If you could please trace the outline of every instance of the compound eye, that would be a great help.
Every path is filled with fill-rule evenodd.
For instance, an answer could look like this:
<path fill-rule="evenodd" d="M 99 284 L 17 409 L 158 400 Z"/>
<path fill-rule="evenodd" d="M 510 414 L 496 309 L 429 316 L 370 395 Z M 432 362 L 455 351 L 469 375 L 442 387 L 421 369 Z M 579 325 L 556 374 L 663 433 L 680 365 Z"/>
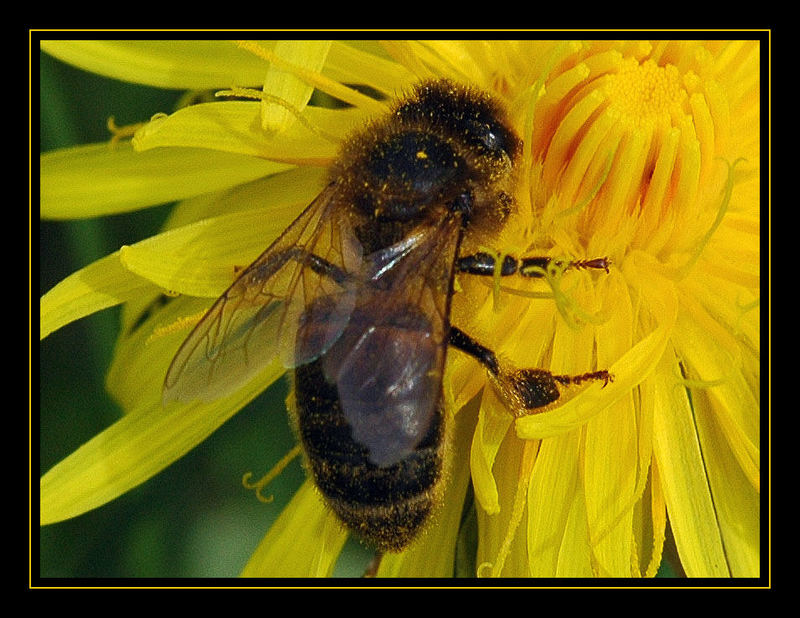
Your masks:
<path fill-rule="evenodd" d="M 484 146 L 489 150 L 494 151 L 502 148 L 501 141 L 498 135 L 492 131 L 490 127 L 487 127 L 485 131 L 481 136 L 481 140 Z"/>
<path fill-rule="evenodd" d="M 488 152 L 494 155 L 506 155 L 513 158 L 515 153 L 516 145 L 515 139 L 509 135 L 507 130 L 495 124 L 489 123 L 481 123 L 476 128 L 473 134 L 477 144 Z"/>

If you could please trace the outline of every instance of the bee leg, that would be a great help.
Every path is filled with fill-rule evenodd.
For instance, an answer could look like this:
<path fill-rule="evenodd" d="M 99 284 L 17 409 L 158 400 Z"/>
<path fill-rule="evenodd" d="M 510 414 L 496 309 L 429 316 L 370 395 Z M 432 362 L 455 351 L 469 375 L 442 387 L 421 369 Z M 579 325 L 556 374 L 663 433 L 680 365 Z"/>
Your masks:
<path fill-rule="evenodd" d="M 500 373 L 500 366 L 496 356 L 493 351 L 483 346 L 460 329 L 451 325 L 448 341 L 450 345 L 468 354 L 480 362 L 491 374 L 496 375 Z"/>
<path fill-rule="evenodd" d="M 493 382 L 515 416 L 521 416 L 542 411 L 542 409 L 560 399 L 562 393 L 558 386 L 579 385 L 585 382 L 596 381 L 602 381 L 604 386 L 613 380 L 613 375 L 605 369 L 576 375 L 557 375 L 543 369 L 529 368 L 507 370 L 493 377 Z"/>
<path fill-rule="evenodd" d="M 602 381 L 604 386 L 613 379 L 613 375 L 606 370 L 601 370 L 575 375 L 557 375 L 543 369 L 531 368 L 518 369 L 502 367 L 493 351 L 483 346 L 461 330 L 451 326 L 449 336 L 449 344 L 476 359 L 488 370 L 494 384 L 504 399 L 508 402 L 513 413 L 517 416 L 529 414 L 558 400 L 562 396 L 558 386 L 578 385 L 592 381 Z"/>
<path fill-rule="evenodd" d="M 300 262 L 305 261 L 308 268 L 319 275 L 327 277 L 340 284 L 350 279 L 351 275 L 336 265 L 300 247 L 295 246 L 271 256 L 269 260 L 259 263 L 256 267 L 251 266 L 244 272 L 255 280 L 265 281 L 287 263 L 292 260 Z"/>
<path fill-rule="evenodd" d="M 544 276 L 548 268 L 552 266 L 563 269 L 601 269 L 609 272 L 610 260 L 606 257 L 565 262 L 556 258 L 544 256 L 534 256 L 518 258 L 506 254 L 499 269 L 499 276 L 508 276 L 518 274 L 522 276 L 535 278 Z M 487 276 L 496 276 L 496 257 L 483 251 L 476 254 L 460 257 L 456 264 L 459 271 L 469 274 Z"/>
<path fill-rule="evenodd" d="M 312 253 L 307 253 L 309 261 L 309 267 L 318 274 L 328 277 L 337 283 L 343 283 L 352 276 L 334 264 Z"/>

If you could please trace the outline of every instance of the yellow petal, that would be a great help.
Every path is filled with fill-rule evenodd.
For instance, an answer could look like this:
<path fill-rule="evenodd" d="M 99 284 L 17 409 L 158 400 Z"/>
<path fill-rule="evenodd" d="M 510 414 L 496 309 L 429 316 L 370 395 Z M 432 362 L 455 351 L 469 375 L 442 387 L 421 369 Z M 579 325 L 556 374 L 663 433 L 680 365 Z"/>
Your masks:
<path fill-rule="evenodd" d="M 669 330 L 665 325 L 650 334 L 637 344 L 616 363 L 611 366 L 610 370 L 614 376 L 614 381 L 606 385 L 594 384 L 562 406 L 541 414 L 529 415 L 516 420 L 516 432 L 521 439 L 537 439 L 558 435 L 579 427 L 626 395 L 652 372 L 665 348 Z"/>
<path fill-rule="evenodd" d="M 641 512 L 643 519 L 638 530 L 638 538 L 649 542 L 652 538 L 652 544 L 643 544 L 639 548 L 640 563 L 646 567 L 641 571 L 644 577 L 655 577 L 661 564 L 667 528 L 667 513 L 662 482 L 657 465 L 653 462 L 651 469 L 651 482 L 648 487 L 650 500 L 641 504 Z M 643 390 L 649 388 L 644 385 Z M 648 492 L 643 496 L 647 498 Z"/>
<path fill-rule="evenodd" d="M 122 331 L 116 346 L 113 359 L 106 378 L 106 387 L 115 400 L 126 412 L 161 402 L 162 389 L 169 365 L 177 350 L 192 328 L 209 307 L 210 303 L 208 299 L 187 297 L 168 297 L 157 295 L 151 298 L 150 304 L 138 307 L 139 314 L 133 319 L 133 325 Z"/>
<path fill-rule="evenodd" d="M 280 99 L 293 110 L 303 110 L 308 102 L 314 90 L 313 86 L 303 81 L 296 75 L 270 65 L 264 81 L 264 92 Z M 272 52 L 284 61 L 305 71 L 320 72 L 325 63 L 332 41 L 316 40 L 312 41 L 278 41 Z M 261 103 L 261 126 L 265 131 L 280 134 L 295 123 L 296 118 L 286 107 L 264 99 Z"/>
<path fill-rule="evenodd" d="M 287 226 L 301 210 L 295 206 L 281 209 L 250 210 L 212 218 L 178 228 L 149 238 L 134 245 L 122 247 L 119 253 L 121 262 L 126 268 L 166 290 L 194 296 L 210 298 L 218 297 L 234 280 L 236 269 L 249 265 Z"/>
<path fill-rule="evenodd" d="M 588 537 L 586 504 L 583 493 L 579 491 L 574 494 L 565 523 L 563 536 L 558 554 L 556 568 L 554 575 L 558 577 L 569 577 L 574 578 L 593 577 L 595 573 L 592 567 L 592 556 L 588 550 L 590 542 Z"/>
<path fill-rule="evenodd" d="M 60 59 L 90 72 L 126 81 L 164 88 L 179 89 L 204 89 L 226 87 L 237 85 L 251 86 L 262 83 L 266 69 L 266 63 L 261 59 L 239 48 L 234 41 L 143 40 L 97 41 L 77 40 L 73 41 L 41 41 L 41 48 L 46 52 Z"/>
<path fill-rule="evenodd" d="M 326 64 L 325 71 L 332 78 L 343 84 L 352 83 L 362 83 L 371 85 L 388 98 L 394 97 L 404 89 L 407 85 L 417 81 L 417 77 L 405 67 L 391 60 L 379 41 L 350 41 L 346 42 L 336 41 L 331 46 Z"/>
<path fill-rule="evenodd" d="M 760 489 L 760 404 L 756 395 L 743 372 L 737 341 L 714 319 L 690 297 L 683 297 L 683 305 L 689 311 L 679 319 L 675 335 L 676 348 L 689 372 L 689 379 L 700 380 L 701 392 L 703 381 L 714 388 L 707 389 L 709 403 L 718 413 L 717 421 L 728 444 L 739 461 L 742 468 L 756 490 Z"/>
<path fill-rule="evenodd" d="M 634 558 L 631 575 L 649 577 L 654 576 L 660 564 L 666 525 L 666 516 L 660 484 L 656 482 L 657 472 L 652 464 L 652 432 L 655 402 L 653 381 L 647 380 L 638 387 L 638 404 L 636 420 L 638 449 L 636 467 L 637 485 L 632 494 L 640 499 L 635 505 L 632 526 L 632 534 L 635 544 Z"/>
<path fill-rule="evenodd" d="M 591 557 L 588 535 L 586 502 L 578 471 L 583 456 L 581 452 L 582 432 L 578 430 L 543 439 L 531 478 L 528 497 L 528 558 L 532 576 L 582 577 L 591 574 Z M 595 329 L 586 327 L 575 330 L 563 320 L 558 320 L 554 336 L 551 369 L 560 373 L 573 373 L 581 368 L 590 367 Z M 588 277 L 582 277 L 583 286 L 575 288 L 575 300 L 582 307 L 591 307 L 594 302 L 592 291 L 586 284 Z M 546 507 L 541 503 L 549 492 L 553 504 Z"/>
<path fill-rule="evenodd" d="M 151 237 L 104 258 L 67 277 L 44 295 L 40 302 L 40 333 L 41 339 L 68 323 L 100 310 L 163 290 L 208 298 L 218 296 L 233 280 L 236 268 L 247 265 L 276 238 L 313 197 L 322 179 L 320 173 L 290 170 L 283 179 L 278 175 L 244 185 L 212 197 L 202 197 L 203 212 L 250 209 L 197 223 Z M 183 204 L 173 219 L 197 217 L 200 205 Z M 264 195 L 273 195 L 268 212 L 254 209 L 264 207 Z"/>
<path fill-rule="evenodd" d="M 196 405 L 172 404 L 165 408 L 161 404 L 157 386 L 149 388 L 150 399 L 89 441 L 48 471 L 40 480 L 40 522 L 44 525 L 74 517 L 104 504 L 144 482 L 196 446 L 239 409 L 262 391 L 283 372 L 282 368 L 272 367 L 246 388 L 225 399 L 210 404 Z"/>
<path fill-rule="evenodd" d="M 492 470 L 495 479 L 498 498 L 498 508 L 496 513 L 488 514 L 478 503 L 477 514 L 479 535 L 478 540 L 477 563 L 479 576 L 528 577 L 529 573 L 526 539 L 527 535 L 526 525 L 522 525 L 527 499 L 527 491 L 532 468 L 535 463 L 539 442 L 535 441 L 521 442 L 511 433 L 502 443 Z"/>
<path fill-rule="evenodd" d="M 631 533 L 633 512 L 636 496 L 639 449 L 637 421 L 632 396 L 622 398 L 603 412 L 588 421 L 584 436 L 584 468 L 583 483 L 585 498 L 585 507 L 592 549 L 598 576 L 627 577 L 631 575 L 630 556 L 633 550 Z M 598 367 L 608 366 L 610 360 L 618 358 L 631 348 L 633 317 L 628 288 L 620 274 L 615 271 L 600 280 L 597 293 L 613 303 L 614 311 L 606 322 L 596 327 Z"/>
<path fill-rule="evenodd" d="M 334 110 L 316 107 L 307 107 L 303 114 L 304 121 L 292 124 L 280 133 L 266 133 L 261 126 L 260 103 L 248 101 L 220 101 L 185 107 L 170 115 L 156 117 L 136 132 L 133 143 L 137 151 L 146 151 L 160 147 L 205 148 L 277 161 L 323 166 L 329 164 L 336 156 L 340 141 L 353 128 L 363 123 L 366 115 L 358 109 Z"/>
<path fill-rule="evenodd" d="M 730 577 L 713 501 L 708 484 L 708 479 L 697 433 L 693 412 L 685 391 L 676 381 L 674 372 L 677 368 L 675 356 L 668 353 L 654 377 L 655 386 L 654 452 L 662 482 L 669 518 L 682 564 L 689 577 Z"/>
<path fill-rule="evenodd" d="M 588 420 L 628 394 L 654 370 L 663 354 L 673 329 L 677 313 L 677 299 L 671 283 L 658 277 L 650 271 L 647 279 L 636 276 L 643 293 L 647 294 L 649 306 L 654 310 L 657 327 L 608 368 L 614 376 L 614 381 L 604 385 L 595 382 L 563 405 L 545 413 L 529 415 L 515 420 L 517 435 L 524 439 L 536 439 L 560 434 L 585 424 Z"/>
<path fill-rule="evenodd" d="M 528 558 L 532 576 L 585 577 L 591 574 L 591 556 L 588 539 L 586 501 L 578 471 L 583 458 L 581 451 L 582 435 L 580 428 L 542 440 L 528 491 Z M 571 373 L 590 366 L 594 328 L 585 327 L 576 331 L 563 320 L 556 322 L 551 369 L 560 373 Z M 575 290 L 575 299 L 582 306 L 591 306 L 592 298 L 591 290 L 584 286 Z M 542 502 L 548 493 L 554 504 L 543 507 Z"/>
<path fill-rule="evenodd" d="M 331 510 L 324 505 L 311 480 L 305 482 L 278 518 L 253 554 L 242 572 L 242 577 L 330 577 L 348 534 Z"/>
<path fill-rule="evenodd" d="M 711 397 L 701 392 L 692 392 L 692 401 L 696 403 L 698 432 L 703 449 L 703 458 L 705 462 L 714 501 L 714 508 L 719 522 L 727 559 L 732 577 L 760 577 L 760 495 L 742 469 L 739 461 L 727 446 L 727 442 L 720 421 L 721 406 L 705 405 Z"/>
<path fill-rule="evenodd" d="M 568 432 L 543 440 L 536 460 L 528 491 L 527 543 L 530 577 L 554 577 L 559 563 L 559 556 L 569 517 L 578 490 L 579 432 Z M 562 559 L 574 564 L 580 561 L 572 554 Z"/>
<path fill-rule="evenodd" d="M 147 152 L 134 152 L 129 143 L 122 143 L 112 148 L 107 144 L 95 144 L 45 153 L 40 159 L 41 181 L 40 216 L 45 219 L 80 218 L 117 213 L 169 202 L 233 186 L 286 169 L 287 165 L 251 157 L 204 149 L 184 148 L 160 149 Z"/>
<path fill-rule="evenodd" d="M 493 473 L 494 462 L 501 444 L 508 431 L 512 418 L 504 404 L 499 401 L 492 390 L 488 389 L 484 395 L 478 418 L 478 423 L 473 436 L 470 459 L 471 471 L 476 500 L 487 514 L 497 514 L 500 509 L 497 487 Z"/>
<path fill-rule="evenodd" d="M 638 451 L 636 419 L 632 398 L 627 396 L 587 423 L 585 435 L 585 465 L 583 481 L 586 514 L 593 553 L 596 561 L 597 575 L 608 577 L 630 577 L 631 571 L 630 557 L 633 551 L 631 531 L 637 476 Z"/>
<path fill-rule="evenodd" d="M 180 227 L 200 220 L 247 210 L 259 210 L 268 207 L 278 213 L 278 219 L 298 214 L 315 198 L 327 181 L 327 169 L 314 167 L 295 167 L 288 170 L 217 192 L 209 193 L 184 200 L 176 204 L 164 225 L 165 230 Z M 291 220 L 286 220 L 287 227 Z"/>
<path fill-rule="evenodd" d="M 42 296 L 40 300 L 40 338 L 43 339 L 52 332 L 71 322 L 106 308 L 119 304 L 137 297 L 152 287 L 150 283 L 127 270 L 120 264 L 118 253 L 114 253 L 74 273 L 63 280 Z"/>

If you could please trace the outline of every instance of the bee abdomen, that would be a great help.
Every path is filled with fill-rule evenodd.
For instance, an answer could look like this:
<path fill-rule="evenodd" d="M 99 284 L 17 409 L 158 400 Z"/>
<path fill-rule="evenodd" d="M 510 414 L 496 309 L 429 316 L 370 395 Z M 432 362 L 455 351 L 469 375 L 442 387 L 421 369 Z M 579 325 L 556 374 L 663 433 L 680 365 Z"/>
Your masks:
<path fill-rule="evenodd" d="M 348 500 L 327 498 L 329 505 L 346 526 L 357 533 L 359 537 L 369 542 L 382 552 L 403 550 L 418 534 L 429 517 L 435 505 L 432 487 L 416 495 L 383 505 L 365 505 L 352 502 Z"/>
<path fill-rule="evenodd" d="M 319 360 L 295 369 L 295 409 L 297 428 L 316 484 L 328 504 L 347 527 L 381 551 L 401 551 L 416 536 L 434 508 L 442 467 L 441 415 L 437 415 L 425 439 L 414 451 L 396 463 L 386 466 L 378 466 L 370 461 L 367 449 L 353 439 L 336 394 L 336 387 L 324 380 Z"/>

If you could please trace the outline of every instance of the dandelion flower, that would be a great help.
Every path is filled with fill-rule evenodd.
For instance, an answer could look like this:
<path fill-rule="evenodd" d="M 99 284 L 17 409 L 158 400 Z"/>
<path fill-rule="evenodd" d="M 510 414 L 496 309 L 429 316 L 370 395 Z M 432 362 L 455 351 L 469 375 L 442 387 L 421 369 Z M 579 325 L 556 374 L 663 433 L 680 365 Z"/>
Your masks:
<path fill-rule="evenodd" d="M 178 201 L 161 234 L 126 246 L 69 276 L 41 298 L 41 338 L 73 320 L 122 303 L 122 327 L 106 385 L 126 414 L 41 476 L 41 524 L 54 524 L 102 506 L 154 476 L 199 444 L 283 373 L 277 364 L 252 384 L 215 402 L 162 408 L 160 391 L 169 363 L 191 324 L 231 282 L 234 269 L 250 263 L 314 197 L 342 139 L 422 78 L 444 77 L 489 91 L 505 105 L 523 145 L 512 217 L 490 247 L 499 255 L 540 255 L 579 260 L 609 258 L 609 272 L 574 269 L 533 281 L 457 277 L 451 322 L 489 345 L 505 363 L 574 375 L 607 368 L 614 381 L 566 389 L 556 404 L 540 413 L 513 417 L 483 367 L 458 350 L 449 353 L 444 385 L 447 421 L 454 427 L 444 497 L 428 527 L 404 552 L 382 556 L 377 576 L 652 577 L 659 567 L 669 530 L 682 568 L 689 577 L 759 577 L 760 475 L 759 209 L 760 49 L 759 41 L 439 41 L 370 43 L 97 42 L 42 42 L 45 51 L 91 71 L 135 82 L 196 91 L 227 89 L 227 96 L 155 116 L 136 130 L 133 139 L 43 154 L 40 210 L 43 218 L 100 216 Z M 306 481 L 242 567 L 246 576 L 330 576 L 348 535 Z M 307 104 L 315 90 L 347 104 L 336 108 Z"/>

